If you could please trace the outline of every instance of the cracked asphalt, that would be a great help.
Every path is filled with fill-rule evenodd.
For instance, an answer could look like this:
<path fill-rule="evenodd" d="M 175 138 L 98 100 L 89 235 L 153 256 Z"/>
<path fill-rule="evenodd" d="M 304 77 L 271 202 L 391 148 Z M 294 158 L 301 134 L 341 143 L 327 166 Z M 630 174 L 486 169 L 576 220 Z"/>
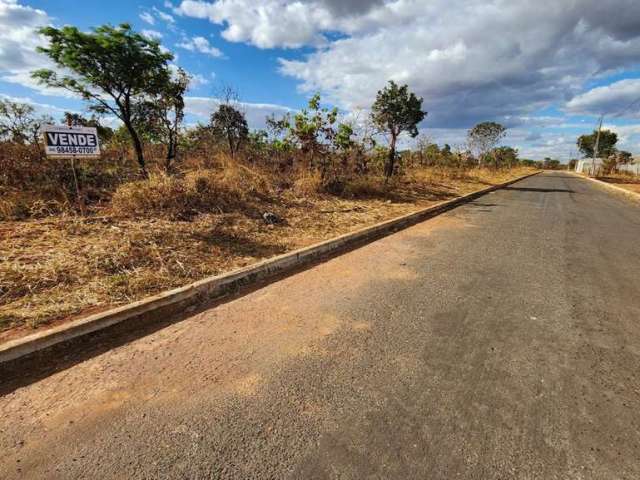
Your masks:
<path fill-rule="evenodd" d="M 115 479 L 295 478 L 386 479 L 635 479 L 640 478 L 640 205 L 562 171 L 531 177 L 447 213 L 145 335 L 134 338 L 30 382 L 5 383 L 0 404 L 0 478 Z"/>

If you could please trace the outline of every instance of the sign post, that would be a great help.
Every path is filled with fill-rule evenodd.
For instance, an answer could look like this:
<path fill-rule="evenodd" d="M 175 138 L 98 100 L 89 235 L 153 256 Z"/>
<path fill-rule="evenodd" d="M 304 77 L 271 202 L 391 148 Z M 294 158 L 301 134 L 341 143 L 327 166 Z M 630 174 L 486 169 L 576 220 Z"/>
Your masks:
<path fill-rule="evenodd" d="M 85 208 L 83 195 L 82 195 L 75 164 L 76 158 L 96 158 L 100 156 L 99 140 L 96 127 L 82 127 L 72 126 L 70 121 L 67 126 L 53 125 L 46 125 L 42 127 L 41 132 L 44 136 L 44 140 L 45 152 L 48 157 L 70 158 L 70 163 L 73 176 L 77 199 L 81 214 L 85 215 Z"/>

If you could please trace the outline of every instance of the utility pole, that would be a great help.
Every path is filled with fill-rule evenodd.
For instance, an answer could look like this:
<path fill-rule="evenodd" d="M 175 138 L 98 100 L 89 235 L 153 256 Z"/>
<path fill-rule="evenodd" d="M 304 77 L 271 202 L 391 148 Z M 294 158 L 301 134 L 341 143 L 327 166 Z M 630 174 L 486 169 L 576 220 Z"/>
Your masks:
<path fill-rule="evenodd" d="M 599 143 L 604 114 L 600 116 L 600 118 L 593 153 L 592 166 L 592 170 L 591 174 L 592 176 L 596 176 L 596 159 L 598 155 Z"/>

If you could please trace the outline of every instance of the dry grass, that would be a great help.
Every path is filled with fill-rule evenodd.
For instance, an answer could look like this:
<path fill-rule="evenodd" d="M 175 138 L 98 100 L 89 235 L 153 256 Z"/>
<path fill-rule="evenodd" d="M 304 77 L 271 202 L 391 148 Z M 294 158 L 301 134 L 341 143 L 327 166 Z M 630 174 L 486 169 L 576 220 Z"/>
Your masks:
<path fill-rule="evenodd" d="M 606 176 L 597 177 L 598 179 L 636 193 L 640 193 L 640 177 L 635 175 L 628 174 L 622 173 L 616 174 L 610 174 Z"/>
<path fill-rule="evenodd" d="M 506 171 L 475 170 L 469 173 L 434 169 L 413 171 L 386 184 L 381 178 L 370 177 L 347 184 L 343 198 L 316 193 L 320 187 L 319 179 L 312 175 L 300 177 L 289 190 L 277 190 L 275 180 L 247 167 L 239 166 L 234 168 L 191 172 L 179 178 L 156 176 L 147 181 L 124 184 L 113 196 L 113 206 L 86 217 L 63 214 L 40 219 L 0 222 L 0 340 L 29 333 L 32 329 L 131 301 L 211 275 L 217 274 L 409 212 L 421 207 L 521 175 L 526 169 Z M 265 224 L 261 216 L 264 211 L 272 211 L 285 220 L 276 226 Z"/>

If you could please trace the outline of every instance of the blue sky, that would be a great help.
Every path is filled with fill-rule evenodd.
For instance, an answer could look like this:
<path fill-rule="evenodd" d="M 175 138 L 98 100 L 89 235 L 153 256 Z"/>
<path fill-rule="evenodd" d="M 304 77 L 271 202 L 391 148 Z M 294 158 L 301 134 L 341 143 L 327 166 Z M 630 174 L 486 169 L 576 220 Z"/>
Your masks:
<path fill-rule="evenodd" d="M 510 127 L 507 142 L 530 158 L 556 157 L 565 159 L 576 154 L 575 138 L 594 129 L 599 115 L 605 113 L 605 125 L 619 132 L 619 146 L 640 155 L 640 102 L 626 109 L 640 94 L 640 10 L 633 0 L 598 1 L 594 0 L 541 1 L 463 0 L 323 0 L 146 0 L 142 1 L 0 0 L 0 95 L 33 103 L 41 111 L 59 117 L 63 110 L 83 111 L 80 101 L 41 89 L 30 81 L 28 73 L 46 62 L 34 49 L 43 41 L 33 31 L 39 26 L 73 24 L 85 30 L 104 23 L 131 23 L 136 29 L 158 37 L 164 47 L 176 54 L 175 62 L 194 76 L 187 100 L 188 122 L 205 121 L 216 105 L 216 95 L 222 85 L 233 85 L 239 92 L 252 127 L 262 127 L 265 115 L 300 108 L 314 91 L 320 92 L 325 103 L 338 106 L 347 118 L 364 119 L 377 90 L 390 79 L 405 83 L 425 99 L 424 106 L 429 113 L 420 132 L 436 142 L 463 148 L 466 130 L 479 121 L 496 120 Z"/>

